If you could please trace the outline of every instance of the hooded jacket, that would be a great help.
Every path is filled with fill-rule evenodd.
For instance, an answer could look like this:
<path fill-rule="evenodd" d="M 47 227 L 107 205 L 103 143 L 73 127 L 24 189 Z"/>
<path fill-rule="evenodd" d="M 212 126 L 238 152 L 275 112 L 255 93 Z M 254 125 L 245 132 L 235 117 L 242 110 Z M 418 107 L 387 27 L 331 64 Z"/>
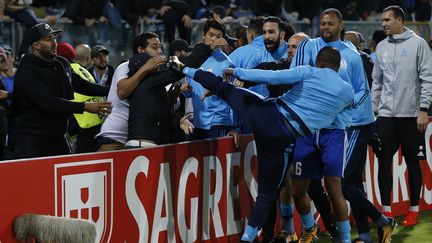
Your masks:
<path fill-rule="evenodd" d="M 82 79 L 72 71 L 69 62 L 65 59 L 59 56 L 55 57 L 52 61 L 46 61 L 32 54 L 29 54 L 24 56 L 16 72 L 14 91 L 12 99 L 12 104 L 13 114 L 20 117 L 20 124 L 19 131 L 24 134 L 35 135 L 44 135 L 63 136 L 66 131 L 67 121 L 70 114 L 75 113 L 83 113 L 84 109 L 84 103 L 74 102 L 68 101 L 74 98 L 74 91 L 88 95 L 105 96 L 108 90 L 107 88 L 92 84 Z"/>
<path fill-rule="evenodd" d="M 389 36 L 378 44 L 376 49 L 377 57 L 374 65 L 372 90 L 373 106 L 374 112 L 383 117 L 417 117 L 420 108 L 429 109 L 432 99 L 432 54 L 426 41 L 407 28 L 403 33 Z"/>

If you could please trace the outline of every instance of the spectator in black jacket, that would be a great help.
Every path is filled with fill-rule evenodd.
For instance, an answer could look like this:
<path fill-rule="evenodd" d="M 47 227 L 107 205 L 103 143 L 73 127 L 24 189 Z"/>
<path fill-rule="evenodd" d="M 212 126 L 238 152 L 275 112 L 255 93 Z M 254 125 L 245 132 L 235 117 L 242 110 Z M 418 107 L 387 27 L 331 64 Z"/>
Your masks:
<path fill-rule="evenodd" d="M 89 71 L 92 75 L 98 84 L 105 86 L 110 86 L 112 81 L 112 78 L 115 70 L 114 69 L 110 64 L 109 66 L 109 52 L 107 48 L 101 45 L 97 45 L 92 48 L 91 55 L 92 60 L 94 65 L 89 69 Z"/>
<path fill-rule="evenodd" d="M 48 24 L 41 23 L 34 26 L 26 31 L 25 40 L 31 47 L 31 53 L 24 56 L 18 68 L 16 75 L 12 105 L 13 113 L 21 118 L 17 138 L 17 153 L 19 158 L 25 158 L 68 154 L 70 150 L 64 136 L 69 115 L 73 113 L 81 113 L 85 111 L 102 115 L 108 113 L 111 108 L 110 102 L 90 102 L 86 103 L 72 102 L 74 91 L 88 95 L 105 96 L 109 90 L 105 87 L 92 85 L 71 71 L 70 63 L 64 58 L 57 56 L 56 50 L 57 46 L 56 36 L 60 31 L 53 30 Z"/>
<path fill-rule="evenodd" d="M 144 77 L 128 98 L 130 103 L 129 114 L 128 140 L 126 144 L 127 148 L 140 147 L 149 147 L 168 143 L 171 136 L 172 126 L 179 127 L 179 120 L 173 116 L 173 106 L 170 102 L 165 86 L 178 80 L 184 77 L 174 70 L 168 65 L 161 65 L 155 73 Z M 201 43 L 197 44 L 192 50 L 191 54 L 181 59 L 183 63 L 186 63 L 197 68 L 211 55 L 212 51 L 218 46 L 227 45 L 226 39 L 220 38 L 210 45 Z M 130 71 L 129 76 L 132 76 L 142 65 L 146 63 L 151 56 L 156 56 L 162 53 L 158 36 L 153 33 L 148 33 L 147 45 L 152 47 L 151 52 L 135 54 L 129 61 L 129 67 Z M 144 49 L 149 49 L 145 46 Z"/>

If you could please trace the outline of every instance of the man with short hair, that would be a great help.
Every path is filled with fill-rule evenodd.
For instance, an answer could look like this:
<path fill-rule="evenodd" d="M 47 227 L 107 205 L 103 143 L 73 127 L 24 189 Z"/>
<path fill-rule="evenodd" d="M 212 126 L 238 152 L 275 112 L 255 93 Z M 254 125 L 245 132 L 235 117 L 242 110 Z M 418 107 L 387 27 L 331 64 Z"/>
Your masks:
<path fill-rule="evenodd" d="M 341 54 L 341 66 L 339 70 L 340 76 L 352 85 L 355 95 L 354 105 L 352 109 L 344 111 L 338 115 L 333 123 L 318 132 L 319 140 L 325 142 L 325 147 L 316 141 L 314 137 L 305 137 L 297 140 L 294 154 L 293 195 L 296 203 L 296 207 L 302 216 L 302 222 L 307 222 L 306 232 L 313 223 L 313 216 L 310 211 L 309 200 L 304 195 L 308 177 L 320 179 L 318 175 L 312 176 L 310 174 L 318 171 L 313 165 L 320 162 L 323 167 L 325 186 L 330 197 L 339 237 L 342 242 L 351 242 L 350 227 L 348 219 L 348 211 L 345 198 L 350 202 L 353 210 L 359 210 L 370 217 L 384 233 L 379 234 L 380 241 L 390 239 L 392 231 L 396 224 L 394 219 L 388 218 L 377 211 L 373 204 L 364 196 L 364 192 L 356 185 L 354 173 L 359 173 L 365 168 L 367 145 L 373 133 L 373 127 L 374 118 L 372 108 L 370 93 L 361 58 L 355 47 L 351 44 L 340 40 L 341 34 L 344 27 L 341 13 L 336 9 L 330 8 L 323 11 L 320 16 L 320 27 L 321 37 L 307 40 L 301 43 L 290 67 L 301 65 L 314 65 L 315 57 L 320 49 L 329 46 L 337 48 Z M 359 237 L 365 241 L 371 241 L 368 225 L 365 225 L 365 233 Z M 309 210 L 308 216 L 303 215 Z"/>
<path fill-rule="evenodd" d="M 72 102 L 74 91 L 90 95 L 105 95 L 106 89 L 93 85 L 82 79 L 72 71 L 69 62 L 62 57 L 57 56 L 57 46 L 56 35 L 62 31 L 54 30 L 47 24 L 42 23 L 34 26 L 26 31 L 24 39 L 31 47 L 31 53 L 23 57 L 16 73 L 14 93 L 11 107 L 20 119 L 17 138 L 17 153 L 20 158 L 69 154 L 70 150 L 65 138 L 65 133 L 69 115 L 75 113 L 81 113 L 85 111 L 102 115 L 108 114 L 111 107 L 111 102 Z"/>
<path fill-rule="evenodd" d="M 112 81 L 112 79 L 114 72 L 114 68 L 110 65 L 109 64 L 109 52 L 106 47 L 105 47 L 101 45 L 97 45 L 92 48 L 91 53 L 91 57 L 94 65 L 89 69 L 89 71 L 93 76 L 98 84 L 105 86 L 110 86 Z"/>
<path fill-rule="evenodd" d="M 406 226 L 411 226 L 419 223 L 419 201 L 422 184 L 422 172 L 420 166 L 420 160 L 425 158 L 425 140 L 424 133 L 428 125 L 428 112 L 432 99 L 432 54 L 427 42 L 404 25 L 404 11 L 398 6 L 389 6 L 383 10 L 381 18 L 383 30 L 389 36 L 378 44 L 376 50 L 376 60 L 373 71 L 373 81 L 372 88 L 374 112 L 378 115 L 377 122 L 377 132 L 382 142 L 382 148 L 377 154 L 379 167 L 378 174 L 378 179 L 384 215 L 391 216 L 391 193 L 393 184 L 392 171 L 393 157 L 400 145 L 408 169 L 410 200 L 410 205 L 408 213 L 402 224 Z"/>
<path fill-rule="evenodd" d="M 74 60 L 79 63 L 80 63 L 80 65 L 86 68 L 90 68 L 93 64 L 93 62 L 91 56 L 91 49 L 89 45 L 85 44 L 80 44 L 75 47 L 76 54 Z"/>

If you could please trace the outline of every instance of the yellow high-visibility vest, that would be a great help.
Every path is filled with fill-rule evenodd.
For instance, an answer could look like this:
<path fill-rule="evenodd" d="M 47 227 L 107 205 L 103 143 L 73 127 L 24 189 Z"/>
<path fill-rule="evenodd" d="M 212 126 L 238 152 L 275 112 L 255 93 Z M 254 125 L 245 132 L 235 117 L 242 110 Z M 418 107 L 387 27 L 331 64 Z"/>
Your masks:
<path fill-rule="evenodd" d="M 102 116 L 84 111 L 84 114 L 74 114 L 80 128 L 90 128 L 102 124 L 103 116 Z M 96 83 L 94 77 L 83 67 L 77 63 L 71 63 L 72 70 L 81 77 L 91 83 Z M 81 94 L 74 92 L 74 99 L 71 101 L 78 102 L 99 102 L 104 101 L 103 97 L 95 96 L 89 96 Z"/>

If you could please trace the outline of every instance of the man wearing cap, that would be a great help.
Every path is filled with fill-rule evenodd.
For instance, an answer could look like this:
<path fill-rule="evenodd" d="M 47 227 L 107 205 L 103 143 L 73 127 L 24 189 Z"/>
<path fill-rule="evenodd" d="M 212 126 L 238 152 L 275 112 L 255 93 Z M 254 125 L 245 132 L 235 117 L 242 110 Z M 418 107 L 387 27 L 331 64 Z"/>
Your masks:
<path fill-rule="evenodd" d="M 106 86 L 110 86 L 112 81 L 112 79 L 114 72 L 114 68 L 110 65 L 109 64 L 109 52 L 104 46 L 100 45 L 97 45 L 92 48 L 91 55 L 92 61 L 93 59 L 94 66 L 89 69 L 89 71 L 93 76 L 98 84 L 100 84 Z"/>
<path fill-rule="evenodd" d="M 110 102 L 91 102 L 85 103 L 68 101 L 72 99 L 74 91 L 90 95 L 103 95 L 107 90 L 97 87 L 82 79 L 72 71 L 69 62 L 62 57 L 57 56 L 57 44 L 56 37 L 61 31 L 52 29 L 48 24 L 41 23 L 34 26 L 26 31 L 24 39 L 31 48 L 31 53 L 24 56 L 18 68 L 16 75 L 14 93 L 12 104 L 13 113 L 21 119 L 17 137 L 17 154 L 19 158 L 26 158 L 67 154 L 70 152 L 67 142 L 64 137 L 69 115 L 75 113 L 81 113 L 85 111 L 102 115 L 108 113 L 111 107 Z"/>
<path fill-rule="evenodd" d="M 182 58 L 190 54 L 192 48 L 189 45 L 184 39 L 177 39 L 173 41 L 172 41 L 169 46 L 169 56 L 177 56 L 178 58 Z"/>

